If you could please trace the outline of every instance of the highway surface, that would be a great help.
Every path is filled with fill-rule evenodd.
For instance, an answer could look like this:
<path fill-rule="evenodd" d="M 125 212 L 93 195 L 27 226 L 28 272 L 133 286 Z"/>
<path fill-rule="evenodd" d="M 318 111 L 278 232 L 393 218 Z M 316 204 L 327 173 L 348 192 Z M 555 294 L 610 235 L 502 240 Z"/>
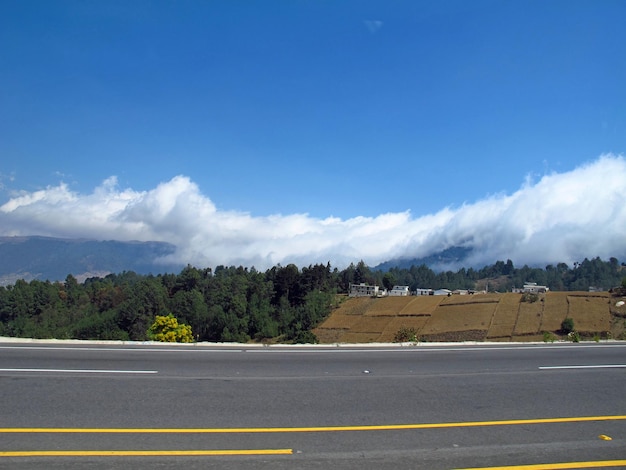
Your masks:
<path fill-rule="evenodd" d="M 20 343 L 0 342 L 0 468 L 23 469 L 145 469 L 149 468 L 224 469 L 456 469 L 479 468 L 626 468 L 626 344 L 615 342 L 595 344 L 465 345 L 348 348 L 344 347 L 228 347 L 204 344 L 187 346 Z"/>

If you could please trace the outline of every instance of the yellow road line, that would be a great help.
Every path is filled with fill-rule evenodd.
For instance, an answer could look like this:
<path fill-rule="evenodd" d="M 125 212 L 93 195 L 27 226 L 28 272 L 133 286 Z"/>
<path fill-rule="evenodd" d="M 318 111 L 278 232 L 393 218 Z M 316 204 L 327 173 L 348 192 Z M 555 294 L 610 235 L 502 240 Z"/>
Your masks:
<path fill-rule="evenodd" d="M 114 433 L 176 434 L 195 433 L 202 434 L 206 433 L 217 434 L 240 433 L 292 433 L 325 432 L 368 431 L 384 431 L 449 428 L 458 428 L 488 426 L 496 426 L 586 422 L 595 421 L 609 421 L 626 420 L 626 415 L 616 415 L 612 416 L 596 416 L 526 419 L 491 421 L 457 422 L 375 425 L 335 426 L 301 427 L 260 427 L 238 428 L 0 428 L 0 433 Z"/>
<path fill-rule="evenodd" d="M 126 450 L 78 451 L 16 451 L 0 452 L 0 457 L 82 457 L 103 456 L 107 457 L 144 456 L 231 456 L 254 455 L 289 455 L 293 454 L 293 449 L 262 449 L 250 450 L 244 449 L 242 450 L 154 450 L 136 451 Z"/>
<path fill-rule="evenodd" d="M 613 467 L 622 467 L 626 466 L 626 460 L 613 460 L 609 461 L 595 461 L 579 462 L 563 463 L 543 464 L 531 465 L 509 466 L 487 467 L 481 467 L 458 469 L 459 470 L 549 470 L 572 469 L 602 468 Z"/>

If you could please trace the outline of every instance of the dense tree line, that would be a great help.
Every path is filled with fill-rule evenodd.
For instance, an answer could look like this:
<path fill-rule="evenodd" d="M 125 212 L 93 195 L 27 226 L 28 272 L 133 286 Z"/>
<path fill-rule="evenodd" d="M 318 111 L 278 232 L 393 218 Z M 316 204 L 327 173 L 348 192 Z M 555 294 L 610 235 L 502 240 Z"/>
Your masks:
<path fill-rule="evenodd" d="M 620 284 L 626 272 L 615 257 L 606 262 L 597 258 L 576 263 L 572 268 L 563 263 L 542 268 L 515 268 L 510 260 L 475 270 L 471 268 L 437 273 L 423 265 L 404 269 L 395 268 L 385 272 L 372 270 L 362 261 L 343 270 L 331 269 L 330 264 L 315 264 L 301 269 L 294 265 L 276 266 L 262 273 L 252 268 L 219 266 L 214 270 L 187 266 L 179 274 L 141 275 L 131 272 L 91 278 L 80 284 L 73 275 L 68 275 L 64 282 L 34 281 L 18 281 L 13 285 L 0 288 L 0 335 L 21 337 L 129 340 L 147 340 L 149 329 L 157 316 L 173 314 L 180 323 L 191 326 L 194 339 L 201 341 L 244 341 L 272 338 L 292 342 L 310 342 L 316 340 L 310 331 L 328 315 L 337 301 L 336 293 L 347 293 L 351 283 L 366 283 L 390 287 L 397 284 L 410 286 L 411 290 L 418 288 L 474 289 L 479 280 L 491 279 L 490 288 L 504 290 L 530 282 L 546 285 L 553 290 L 587 290 L 591 285 L 606 289 Z"/>
<path fill-rule="evenodd" d="M 174 315 L 178 321 L 191 327 L 195 339 L 201 341 L 243 341 L 279 337 L 285 341 L 314 341 L 310 330 L 329 314 L 336 296 L 330 265 L 314 265 L 301 270 L 294 265 L 274 267 L 264 273 L 241 267 L 217 267 L 215 271 L 187 266 L 178 274 L 149 275 L 145 276 L 130 272 L 89 279 L 79 284 L 73 275 L 68 275 L 65 282 L 33 281 L 18 281 L 14 285 L 0 288 L 0 335 L 42 338 L 47 337 L 89 339 L 146 340 L 150 326 L 158 315 Z"/>

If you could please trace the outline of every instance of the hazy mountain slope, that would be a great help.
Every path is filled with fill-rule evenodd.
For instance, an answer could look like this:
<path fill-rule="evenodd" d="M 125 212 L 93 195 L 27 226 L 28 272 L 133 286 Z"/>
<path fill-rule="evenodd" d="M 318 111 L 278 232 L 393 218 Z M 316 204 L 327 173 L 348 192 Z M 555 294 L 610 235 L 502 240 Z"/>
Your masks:
<path fill-rule="evenodd" d="M 416 266 L 425 265 L 436 271 L 453 270 L 457 270 L 459 266 L 463 266 L 465 261 L 472 252 L 472 248 L 456 246 L 448 248 L 442 251 L 420 258 L 403 258 L 386 261 L 372 268 L 374 270 L 387 271 L 392 268 L 408 269 L 412 266 Z"/>
<path fill-rule="evenodd" d="M 34 279 L 55 281 L 65 279 L 69 273 L 79 278 L 125 271 L 133 271 L 143 274 L 178 271 L 180 266 L 155 264 L 156 259 L 172 253 L 175 248 L 172 244 L 157 242 L 129 242 L 61 239 L 46 237 L 33 236 L 31 237 L 0 237 L 0 285 L 12 284 L 20 278 L 29 281 Z"/>

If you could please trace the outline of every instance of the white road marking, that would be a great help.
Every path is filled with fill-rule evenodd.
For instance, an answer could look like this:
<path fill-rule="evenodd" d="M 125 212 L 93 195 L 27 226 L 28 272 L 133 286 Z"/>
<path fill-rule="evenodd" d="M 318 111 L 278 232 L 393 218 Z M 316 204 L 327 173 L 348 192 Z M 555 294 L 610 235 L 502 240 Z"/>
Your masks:
<path fill-rule="evenodd" d="M 377 353 L 442 352 L 499 351 L 510 350 L 521 351 L 556 350 L 586 348 L 626 348 L 626 342 L 606 344 L 581 344 L 577 345 L 567 344 L 519 344 L 508 346 L 470 344 L 448 345 L 439 345 L 435 343 L 420 343 L 416 345 L 391 347 L 342 345 L 308 345 L 296 346 L 274 345 L 267 347 L 259 347 L 254 345 L 234 347 L 226 345 L 222 346 L 212 346 L 208 344 L 188 345 L 182 345 L 178 347 L 162 346 L 149 346 L 138 343 L 136 347 L 118 347 L 114 345 L 110 347 L 68 346 L 24 346 L 0 345 L 0 349 L 15 350 L 76 351 L 107 352 L 165 352 L 198 353 L 298 353 L 306 354 L 367 353 Z"/>
<path fill-rule="evenodd" d="M 0 349 L 20 350 L 57 351 L 78 351 L 101 352 L 243 352 L 247 350 L 243 349 L 234 349 L 226 348 L 222 349 L 218 348 L 214 349 L 199 348 L 195 347 L 191 348 L 161 347 L 123 347 L 100 347 L 78 346 L 74 347 L 68 346 L 0 346 Z"/>
<path fill-rule="evenodd" d="M 159 372 L 155 370 L 112 370 L 90 369 L 48 369 L 26 368 L 0 368 L 0 372 L 33 372 L 40 373 L 44 372 L 61 373 L 94 373 L 117 374 L 155 374 Z"/>
<path fill-rule="evenodd" d="M 626 368 L 626 364 L 605 364 L 603 365 L 577 365 L 555 366 L 540 366 L 539 369 L 542 370 L 567 369 L 591 369 L 614 368 Z"/>

